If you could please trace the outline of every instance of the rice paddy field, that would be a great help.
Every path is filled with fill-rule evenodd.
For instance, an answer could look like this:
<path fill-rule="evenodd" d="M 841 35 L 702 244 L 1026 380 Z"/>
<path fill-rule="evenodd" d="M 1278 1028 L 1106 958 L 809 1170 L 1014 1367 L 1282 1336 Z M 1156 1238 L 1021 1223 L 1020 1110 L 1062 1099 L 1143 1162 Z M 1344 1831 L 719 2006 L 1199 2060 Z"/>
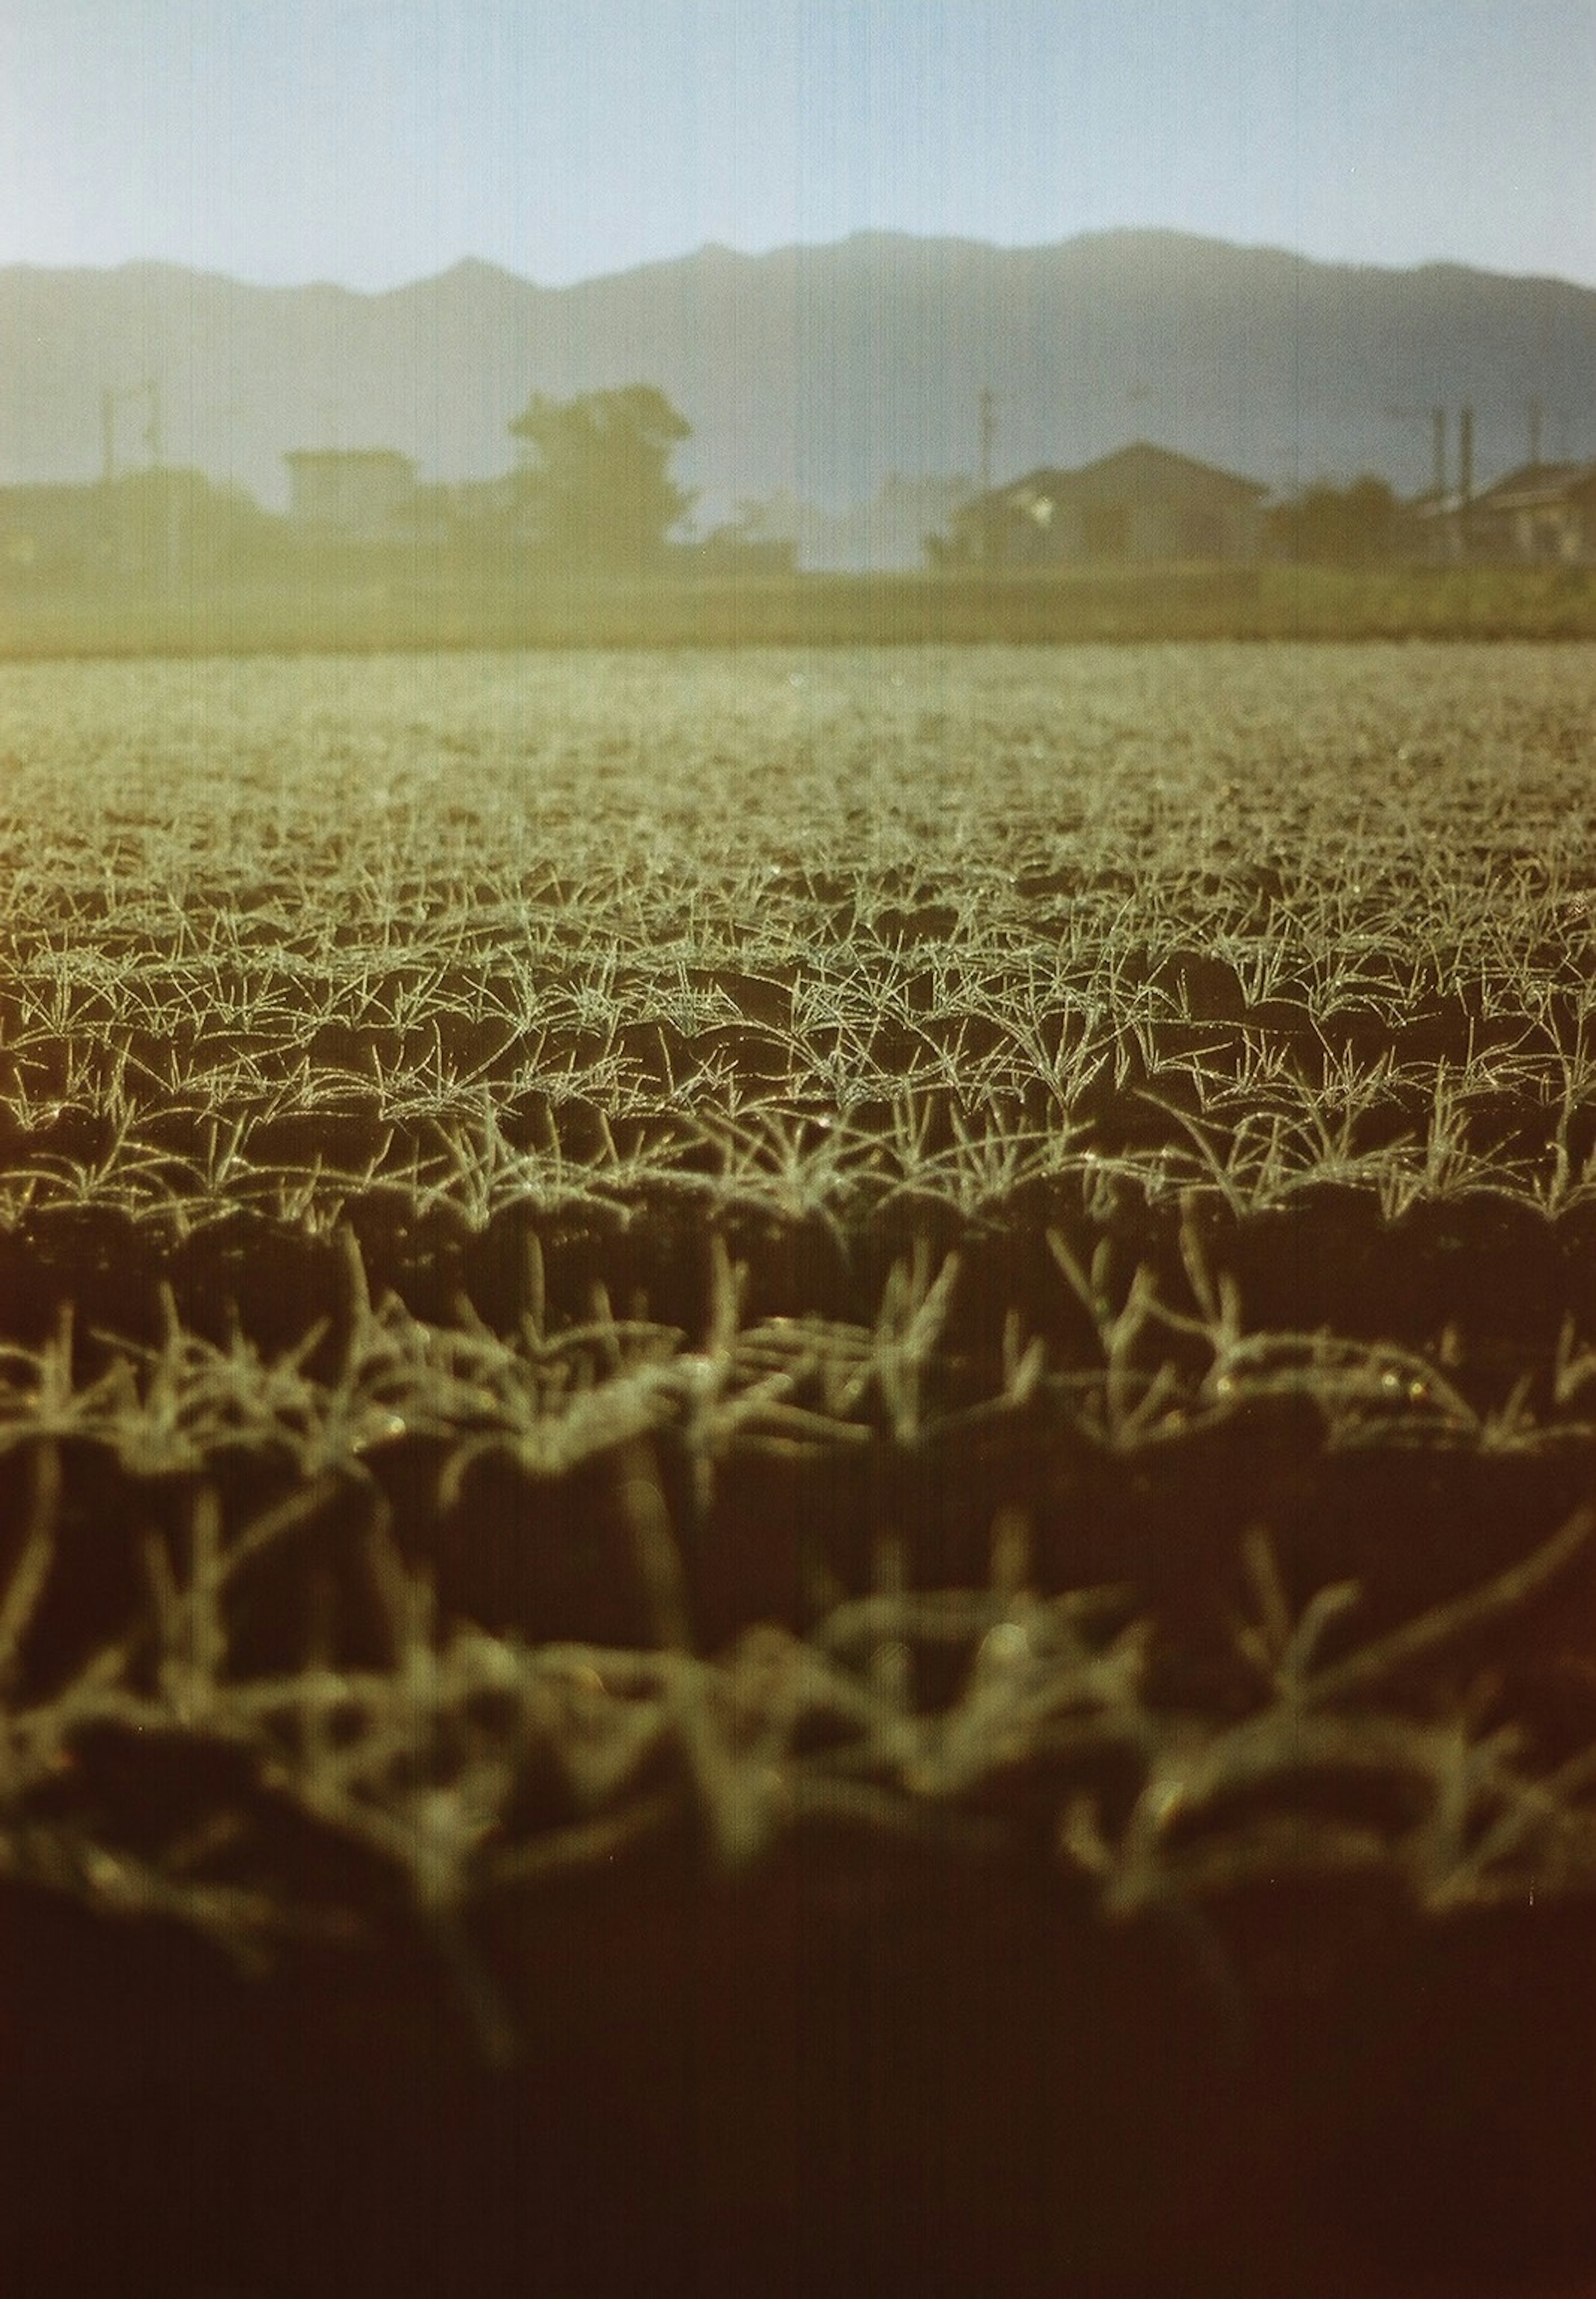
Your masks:
<path fill-rule="evenodd" d="M 29 662 L 0 665 L 0 2200 L 19 2295 L 605 2294 L 1571 2293 L 1596 2288 L 1596 660 L 1575 643 L 736 650 Z"/>

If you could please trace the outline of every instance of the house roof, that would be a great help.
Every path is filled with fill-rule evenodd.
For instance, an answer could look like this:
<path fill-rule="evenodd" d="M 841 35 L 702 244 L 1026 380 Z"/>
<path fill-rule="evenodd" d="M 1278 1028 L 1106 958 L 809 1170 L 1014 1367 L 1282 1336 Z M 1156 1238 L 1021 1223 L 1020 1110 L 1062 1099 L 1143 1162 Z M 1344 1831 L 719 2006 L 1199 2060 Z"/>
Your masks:
<path fill-rule="evenodd" d="M 1475 496 L 1473 508 L 1506 510 L 1550 506 L 1562 503 L 1596 486 L 1596 462 L 1526 464 L 1503 476 Z"/>
<path fill-rule="evenodd" d="M 966 513 L 1000 508 L 1024 513 L 1040 502 L 1074 502 L 1087 503 L 1174 500 L 1185 503 L 1226 501 L 1238 507 L 1255 502 L 1269 492 L 1268 486 L 1142 440 L 1137 441 L 1074 470 L 1043 466 L 964 506 Z"/>
<path fill-rule="evenodd" d="M 1144 441 L 1136 441 L 1085 466 L 1070 476 L 1075 485 L 1098 492 L 1127 492 L 1135 494 L 1227 494 L 1238 502 L 1256 500 L 1270 492 L 1267 485 Z"/>

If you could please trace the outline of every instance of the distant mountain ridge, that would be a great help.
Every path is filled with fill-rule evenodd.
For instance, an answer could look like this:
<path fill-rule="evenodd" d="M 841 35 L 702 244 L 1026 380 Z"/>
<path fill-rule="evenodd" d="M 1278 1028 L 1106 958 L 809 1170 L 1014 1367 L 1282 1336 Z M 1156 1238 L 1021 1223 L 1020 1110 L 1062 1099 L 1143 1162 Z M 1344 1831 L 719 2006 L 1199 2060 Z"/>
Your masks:
<path fill-rule="evenodd" d="M 546 288 L 480 260 L 378 295 L 323 284 L 270 288 L 154 262 L 102 271 L 0 269 L 0 482 L 93 477 L 101 467 L 101 394 L 160 378 L 164 455 L 282 505 L 285 451 L 303 445 L 392 445 L 416 458 L 425 477 L 490 477 L 513 461 L 507 426 L 535 389 L 558 395 L 639 379 L 660 384 L 694 424 L 676 468 L 702 495 L 703 521 L 783 493 L 834 514 L 873 498 L 893 474 L 937 479 L 977 472 L 979 391 L 995 393 L 993 473 L 999 481 L 1041 464 L 1069 468 L 1142 436 L 1281 488 L 1372 470 L 1416 493 L 1431 474 L 1430 406 L 1474 406 L 1475 474 L 1482 482 L 1525 459 L 1535 400 L 1547 457 L 1596 455 L 1596 289 L 1434 264 L 1406 270 L 1350 267 L 1169 232 L 1126 229 L 1025 250 L 883 233 L 751 256 L 719 247 L 569 286 Z M 146 405 L 129 397 L 119 408 L 119 455 L 125 465 L 143 460 Z"/>

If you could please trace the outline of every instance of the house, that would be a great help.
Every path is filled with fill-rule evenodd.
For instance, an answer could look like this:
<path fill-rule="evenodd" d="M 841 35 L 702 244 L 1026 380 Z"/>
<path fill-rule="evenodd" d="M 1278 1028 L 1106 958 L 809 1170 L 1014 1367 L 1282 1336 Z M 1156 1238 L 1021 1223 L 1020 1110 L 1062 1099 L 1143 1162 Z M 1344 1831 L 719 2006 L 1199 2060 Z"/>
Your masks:
<path fill-rule="evenodd" d="M 417 494 L 416 465 L 411 459 L 391 448 L 292 450 L 285 457 L 290 474 L 290 519 L 298 525 L 318 528 L 325 536 L 354 542 L 392 541 L 406 527 Z"/>
<path fill-rule="evenodd" d="M 218 487 L 196 469 L 163 465 L 127 471 L 110 480 L 0 486 L 0 578 L 43 585 L 128 580 L 162 585 L 270 551 L 280 526 L 240 490 Z"/>
<path fill-rule="evenodd" d="M 797 544 L 792 537 L 764 535 L 752 530 L 747 522 L 740 521 L 719 526 L 699 542 L 669 546 L 673 565 L 679 572 L 749 579 L 772 579 L 790 577 L 796 570 Z"/>
<path fill-rule="evenodd" d="M 112 529 L 110 514 L 112 501 L 103 485 L 35 483 L 0 486 L 0 574 L 43 580 L 77 577 L 110 560 Z"/>
<path fill-rule="evenodd" d="M 1517 468 L 1475 494 L 1425 495 L 1405 507 L 1398 544 L 1406 555 L 1434 563 L 1475 560 L 1511 564 L 1574 565 L 1596 563 L 1596 463 L 1529 463 Z"/>
<path fill-rule="evenodd" d="M 950 540 L 938 555 L 943 563 L 1023 566 L 1252 560 L 1260 554 L 1263 536 L 1261 506 L 1268 486 L 1145 442 L 1137 442 L 1076 470 L 1043 468 L 965 504 L 954 516 Z"/>
<path fill-rule="evenodd" d="M 1475 497 L 1464 514 L 1467 556 L 1499 560 L 1569 564 L 1596 560 L 1596 463 L 1529 463 L 1503 477 Z"/>
<path fill-rule="evenodd" d="M 465 554 L 499 553 L 520 539 L 523 518 L 523 497 L 517 472 L 486 480 L 432 481 L 414 485 L 408 498 L 396 502 L 382 535 L 383 540 L 403 540 Z"/>

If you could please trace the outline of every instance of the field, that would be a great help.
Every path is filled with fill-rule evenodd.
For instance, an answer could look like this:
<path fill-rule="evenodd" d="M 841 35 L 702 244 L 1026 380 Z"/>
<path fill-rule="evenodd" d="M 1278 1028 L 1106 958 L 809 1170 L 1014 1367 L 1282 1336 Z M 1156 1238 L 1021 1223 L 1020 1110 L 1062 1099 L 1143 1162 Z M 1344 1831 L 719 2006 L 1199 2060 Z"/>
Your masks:
<path fill-rule="evenodd" d="M 1596 575 L 1588 568 L 1547 564 L 1176 565 L 961 573 L 807 573 L 775 577 L 715 575 L 495 579 L 489 571 L 398 549 L 343 571 L 307 567 L 290 577 L 65 586 L 0 579 L 0 660 L 383 652 L 391 651 L 822 646 L 1185 642 L 1199 640 L 1517 639 L 1596 640 Z"/>
<path fill-rule="evenodd" d="M 544 2291 L 799 2291 L 1545 2290 L 1596 2263 L 1596 661 L 1584 643 L 612 652 L 12 663 L 0 672 L 0 2188 L 31 2293 L 475 2292 L 536 2247 Z"/>

